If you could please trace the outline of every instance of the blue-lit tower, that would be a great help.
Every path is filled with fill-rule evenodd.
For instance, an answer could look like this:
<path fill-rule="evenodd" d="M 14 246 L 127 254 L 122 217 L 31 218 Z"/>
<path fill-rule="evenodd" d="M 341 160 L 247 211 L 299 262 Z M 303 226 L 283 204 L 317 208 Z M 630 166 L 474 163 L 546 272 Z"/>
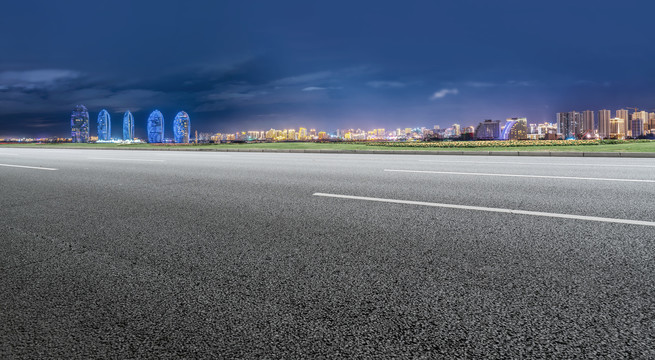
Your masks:
<path fill-rule="evenodd" d="M 109 113 L 104 109 L 99 113 L 97 120 L 97 126 L 98 140 L 104 140 L 106 141 L 111 140 L 111 118 Z"/>
<path fill-rule="evenodd" d="M 74 109 L 71 115 L 71 135 L 73 143 L 84 143 L 88 142 L 89 134 L 89 117 L 87 108 L 83 105 L 77 105 Z"/>
<path fill-rule="evenodd" d="M 123 122 L 123 140 L 128 141 L 134 140 L 134 120 L 133 116 L 129 110 L 124 113 Z"/>
<path fill-rule="evenodd" d="M 158 110 L 154 110 L 150 115 L 147 122 L 148 142 L 151 143 L 162 143 L 164 138 L 164 121 L 162 113 Z"/>
<path fill-rule="evenodd" d="M 189 143 L 190 127 L 190 120 L 188 115 L 185 111 L 180 111 L 176 116 L 174 120 L 173 126 L 174 140 L 177 143 Z"/>

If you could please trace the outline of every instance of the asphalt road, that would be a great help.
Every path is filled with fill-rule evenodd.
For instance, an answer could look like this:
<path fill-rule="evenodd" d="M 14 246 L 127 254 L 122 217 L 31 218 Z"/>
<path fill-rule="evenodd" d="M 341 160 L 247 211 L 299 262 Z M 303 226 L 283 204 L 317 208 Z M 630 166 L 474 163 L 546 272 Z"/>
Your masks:
<path fill-rule="evenodd" d="M 500 157 L 459 156 L 171 152 L 0 148 L 0 358 L 313 358 L 317 357 L 480 358 L 654 358 L 655 350 L 655 159 Z"/>

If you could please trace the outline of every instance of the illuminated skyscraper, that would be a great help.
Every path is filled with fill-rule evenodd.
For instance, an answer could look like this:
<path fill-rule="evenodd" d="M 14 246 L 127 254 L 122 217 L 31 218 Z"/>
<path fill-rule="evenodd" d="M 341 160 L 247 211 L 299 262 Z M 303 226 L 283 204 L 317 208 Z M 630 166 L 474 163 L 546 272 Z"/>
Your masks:
<path fill-rule="evenodd" d="M 624 119 L 620 118 L 616 118 L 610 119 L 610 137 L 614 139 L 623 139 L 625 136 L 625 123 Z"/>
<path fill-rule="evenodd" d="M 181 110 L 176 116 L 174 120 L 173 128 L 174 136 L 174 141 L 177 143 L 189 143 L 190 125 L 190 119 L 187 113 Z"/>
<path fill-rule="evenodd" d="M 97 126 L 98 140 L 104 140 L 106 141 L 111 139 L 111 118 L 109 113 L 104 109 L 100 111 L 97 120 Z"/>
<path fill-rule="evenodd" d="M 71 115 L 71 137 L 73 143 L 84 143 L 88 142 L 89 134 L 89 117 L 87 108 L 83 105 L 77 105 L 74 109 Z"/>
<path fill-rule="evenodd" d="M 599 122 L 599 136 L 604 139 L 610 137 L 610 127 L 611 111 L 609 110 L 599 110 L 598 114 Z"/>
<path fill-rule="evenodd" d="M 158 110 L 154 110 L 150 115 L 147 122 L 148 142 L 151 143 L 162 143 L 164 138 L 164 121 L 162 113 Z"/>
<path fill-rule="evenodd" d="M 123 140 L 129 141 L 134 140 L 134 120 L 133 116 L 129 110 L 124 113 L 123 122 Z"/>

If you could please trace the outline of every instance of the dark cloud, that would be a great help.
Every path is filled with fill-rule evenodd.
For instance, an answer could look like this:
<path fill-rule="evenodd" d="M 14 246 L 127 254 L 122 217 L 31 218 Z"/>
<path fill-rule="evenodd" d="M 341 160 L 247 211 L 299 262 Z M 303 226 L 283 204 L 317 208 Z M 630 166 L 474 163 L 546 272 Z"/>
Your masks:
<path fill-rule="evenodd" d="M 202 131 L 230 131 L 249 128 L 312 126 L 324 128 L 372 126 L 392 127 L 460 123 L 471 124 L 483 119 L 527 115 L 530 121 L 550 121 L 558 111 L 636 106 L 654 109 L 655 87 L 652 83 L 655 33 L 647 21 L 632 21 L 629 26 L 614 26 L 616 20 L 655 10 L 654 3 L 579 1 L 530 2 L 513 0 L 479 1 L 356 2 L 341 0 L 326 2 L 252 0 L 245 2 L 126 1 L 82 1 L 50 2 L 27 0 L 5 4 L 0 15 L 0 32 L 0 48 L 5 49 L 0 64 L 0 135 L 50 130 L 54 135 L 66 135 L 71 108 L 80 102 L 89 108 L 92 118 L 104 107 L 112 113 L 115 131 L 126 108 L 134 111 L 138 133 L 150 111 L 157 108 L 170 120 L 178 110 L 188 111 L 196 128 Z"/>

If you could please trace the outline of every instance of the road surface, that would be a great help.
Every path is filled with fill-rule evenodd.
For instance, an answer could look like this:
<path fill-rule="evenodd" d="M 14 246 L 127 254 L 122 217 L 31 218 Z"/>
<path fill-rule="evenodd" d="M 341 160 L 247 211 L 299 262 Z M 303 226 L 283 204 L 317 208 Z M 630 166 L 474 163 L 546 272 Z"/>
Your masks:
<path fill-rule="evenodd" d="M 136 357 L 293 358 L 335 357 L 516 358 L 527 357 L 654 358 L 655 350 L 655 159 L 502 157 L 452 156 L 179 152 L 0 148 L 0 358 L 132 358 Z"/>

